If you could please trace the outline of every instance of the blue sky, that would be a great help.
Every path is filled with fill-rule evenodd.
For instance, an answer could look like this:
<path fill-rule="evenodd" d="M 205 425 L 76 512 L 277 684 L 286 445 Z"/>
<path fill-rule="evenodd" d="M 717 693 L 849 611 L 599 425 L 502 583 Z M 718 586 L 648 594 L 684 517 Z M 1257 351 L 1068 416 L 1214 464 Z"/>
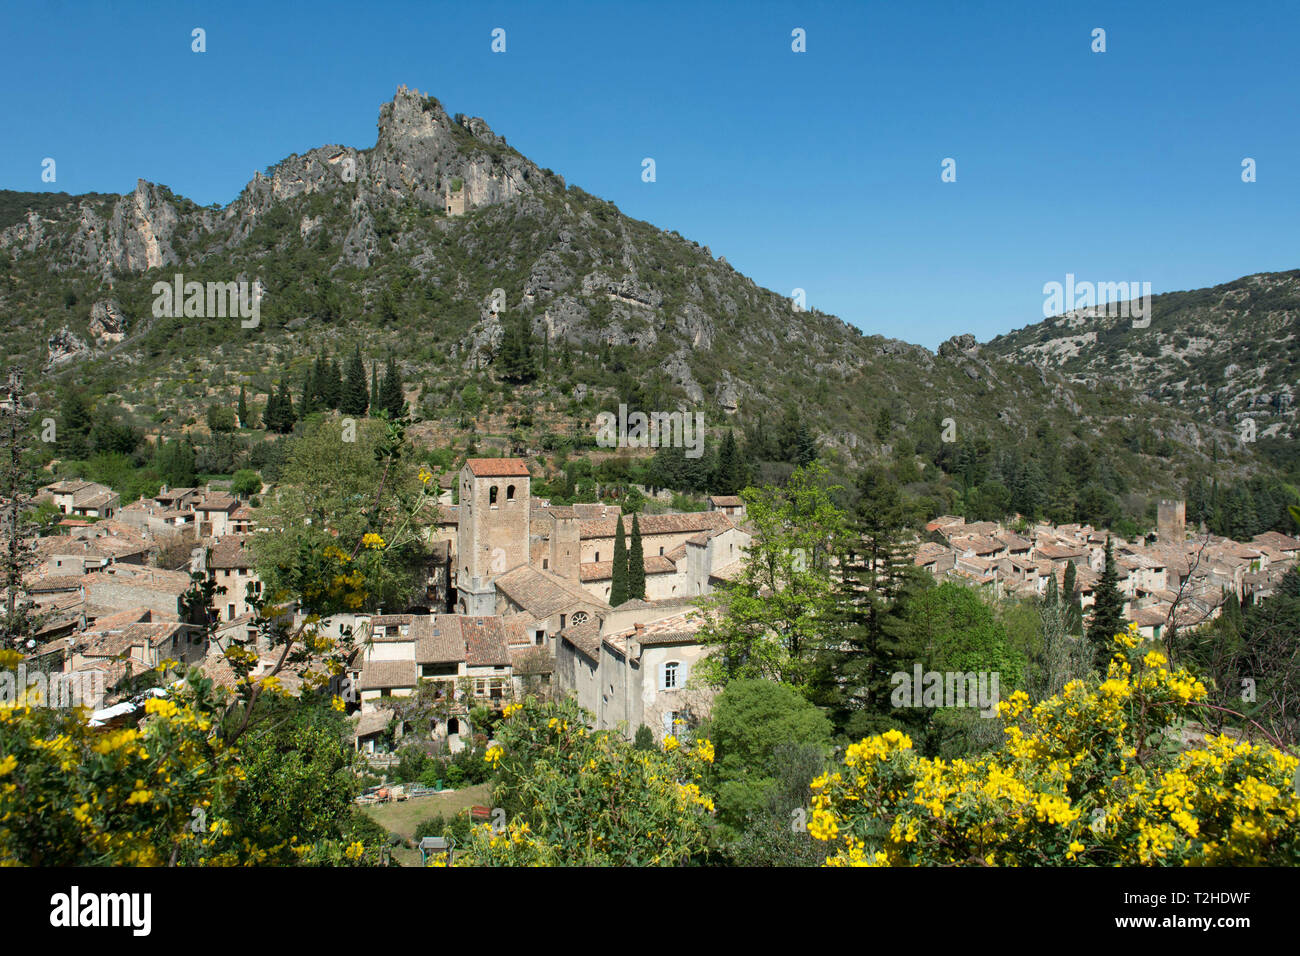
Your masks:
<path fill-rule="evenodd" d="M 449 111 L 481 116 L 523 154 L 635 216 L 703 243 L 759 283 L 786 294 L 803 287 L 809 304 L 874 332 L 934 347 L 950 335 L 971 331 L 981 340 L 1039 320 L 1048 281 L 1149 281 L 1156 292 L 1211 286 L 1249 273 L 1299 267 L 1300 59 L 1295 53 L 1300 3 L 1219 3 L 726 3 L 384 3 L 150 3 L 40 1 L 6 5 L 0 17 L 0 72 L 6 93 L 1 110 L 0 189 L 126 192 L 144 177 L 204 204 L 231 201 L 256 170 L 324 143 L 373 146 L 378 109 L 402 83 L 438 97 Z M 207 53 L 191 52 L 192 28 L 207 30 Z M 57 183 L 40 182 L 44 157 L 57 160 Z M 1256 159 L 1258 182 L 1240 181 L 1244 157 Z M 956 159 L 957 182 L 940 182 L 941 161 Z M 506 29 L 506 53 L 491 52 L 491 30 Z M 807 53 L 791 52 L 794 28 L 806 30 Z M 641 182 L 644 157 L 656 160 L 657 182 Z M 1096 27 L 1106 29 L 1106 53 L 1090 51 Z"/>

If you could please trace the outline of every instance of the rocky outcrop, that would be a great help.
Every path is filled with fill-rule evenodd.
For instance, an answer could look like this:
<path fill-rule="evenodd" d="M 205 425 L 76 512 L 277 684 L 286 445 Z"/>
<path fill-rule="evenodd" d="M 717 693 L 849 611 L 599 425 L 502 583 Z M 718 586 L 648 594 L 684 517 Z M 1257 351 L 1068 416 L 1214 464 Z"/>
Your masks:
<path fill-rule="evenodd" d="M 123 341 L 127 331 L 127 321 L 117 300 L 112 298 L 97 301 L 92 305 L 89 322 L 88 331 L 96 346 L 102 346 Z"/>
<path fill-rule="evenodd" d="M 65 326 L 50 336 L 47 343 L 48 357 L 46 368 L 51 369 L 56 368 L 85 357 L 90 353 L 90 349 L 84 341 Z"/>

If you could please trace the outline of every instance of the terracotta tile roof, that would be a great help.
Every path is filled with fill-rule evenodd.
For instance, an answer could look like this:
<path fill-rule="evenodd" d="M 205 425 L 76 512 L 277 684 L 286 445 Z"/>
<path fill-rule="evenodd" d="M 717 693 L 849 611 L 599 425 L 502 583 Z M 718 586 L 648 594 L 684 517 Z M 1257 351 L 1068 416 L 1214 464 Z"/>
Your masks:
<path fill-rule="evenodd" d="M 416 662 L 412 660 L 403 661 L 370 661 L 365 663 L 359 677 L 358 686 L 359 690 L 381 690 L 395 688 L 415 687 L 417 680 Z"/>
<path fill-rule="evenodd" d="M 247 535 L 231 535 L 216 539 L 209 552 L 208 565 L 209 569 L 235 569 L 244 570 L 251 569 L 253 565 L 253 554 L 248 546 L 251 536 Z"/>
<path fill-rule="evenodd" d="M 239 499 L 226 493 L 217 492 L 205 496 L 195 507 L 195 511 L 209 511 L 234 512 L 240 505 Z"/>
<path fill-rule="evenodd" d="M 466 647 L 466 663 L 470 666 L 494 666 L 509 665 L 511 660 L 502 619 L 496 616 L 488 617 L 476 617 L 462 616 L 460 620 L 462 633 Z"/>
<path fill-rule="evenodd" d="M 642 536 L 675 533 L 696 533 L 704 531 L 722 531 L 736 526 L 723 511 L 664 514 L 639 516 L 639 525 Z M 612 516 L 605 519 L 583 520 L 580 525 L 580 538 L 613 538 L 616 534 L 616 517 Z M 623 516 L 625 532 L 630 535 L 632 524 L 630 517 Z"/>
<path fill-rule="evenodd" d="M 395 712 L 387 709 L 379 709 L 372 711 L 359 713 L 353 717 L 355 724 L 351 735 L 356 739 L 360 739 L 384 731 L 393 718 Z"/>
<path fill-rule="evenodd" d="M 529 473 L 526 465 L 522 459 L 514 458 L 471 458 L 466 461 L 465 465 L 475 477 L 528 477 Z"/>
<path fill-rule="evenodd" d="M 601 642 L 600 635 L 601 623 L 599 619 L 593 618 L 581 624 L 567 628 L 560 633 L 561 640 L 568 643 L 591 660 L 598 662 Z"/>
<path fill-rule="evenodd" d="M 717 507 L 739 507 L 743 506 L 744 502 L 739 496 L 731 495 L 723 496 L 721 495 L 709 496 L 710 503 Z"/>
<path fill-rule="evenodd" d="M 606 580 L 612 579 L 613 561 L 589 562 L 579 565 L 580 577 L 583 582 Z M 675 573 L 677 569 L 675 563 L 664 556 L 653 555 L 644 557 L 646 575 Z"/>
<path fill-rule="evenodd" d="M 546 571 L 542 571 L 523 565 L 495 578 L 496 587 L 513 602 L 539 620 L 543 620 L 560 611 L 575 604 L 593 605 L 597 607 L 605 607 L 605 603 L 589 593 L 579 585 Z"/>
<path fill-rule="evenodd" d="M 412 625 L 412 633 L 415 638 L 415 659 L 417 664 L 435 664 L 458 663 L 466 660 L 467 652 L 459 616 L 445 614 L 433 616 L 417 616 Z"/>
<path fill-rule="evenodd" d="M 1300 538 L 1290 536 L 1274 531 L 1270 531 L 1255 536 L 1252 540 L 1255 545 L 1270 547 L 1285 552 L 1293 552 L 1300 551 Z"/>

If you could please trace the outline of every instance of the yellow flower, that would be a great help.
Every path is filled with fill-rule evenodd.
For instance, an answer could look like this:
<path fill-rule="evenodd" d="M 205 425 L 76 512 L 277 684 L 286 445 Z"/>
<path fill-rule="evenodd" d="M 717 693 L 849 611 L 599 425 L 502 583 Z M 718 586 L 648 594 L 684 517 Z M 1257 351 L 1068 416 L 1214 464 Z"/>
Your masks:
<path fill-rule="evenodd" d="M 518 712 L 522 710 L 522 704 L 514 703 L 506 707 L 503 712 L 503 718 L 508 719 Z"/>
<path fill-rule="evenodd" d="M 418 474 L 418 478 L 421 483 L 427 484 L 431 481 L 433 477 L 432 473 L 422 466 L 420 467 Z"/>
<path fill-rule="evenodd" d="M 485 752 L 485 761 L 490 763 L 495 768 L 499 763 L 504 753 L 503 748 L 498 745 L 494 745 Z"/>
<path fill-rule="evenodd" d="M 695 752 L 695 756 L 699 759 L 707 763 L 713 763 L 715 755 L 715 749 L 709 739 L 705 739 L 698 742 Z"/>
<path fill-rule="evenodd" d="M 364 852 L 364 846 L 361 842 L 357 841 L 349 845 L 345 851 L 345 856 L 350 860 L 355 860 L 360 858 Z"/>
<path fill-rule="evenodd" d="M 17 766 L 17 757 L 12 754 L 0 760 L 0 777 L 6 776 Z"/>
<path fill-rule="evenodd" d="M 332 709 L 336 711 L 342 712 L 346 710 L 346 704 L 342 697 L 336 695 L 332 698 L 331 705 Z"/>
<path fill-rule="evenodd" d="M 381 549 L 386 546 L 384 540 L 378 533 L 369 532 L 364 535 L 362 541 L 363 546 L 369 549 Z"/>
<path fill-rule="evenodd" d="M 670 734 L 665 736 L 663 743 L 664 751 L 671 751 L 677 749 L 680 745 L 678 740 L 674 735 Z"/>

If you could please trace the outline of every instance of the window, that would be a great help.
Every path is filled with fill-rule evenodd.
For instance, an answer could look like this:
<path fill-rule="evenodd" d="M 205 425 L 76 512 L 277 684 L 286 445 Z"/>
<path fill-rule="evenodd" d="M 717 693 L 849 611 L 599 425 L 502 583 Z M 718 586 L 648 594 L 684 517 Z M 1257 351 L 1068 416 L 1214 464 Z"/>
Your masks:
<path fill-rule="evenodd" d="M 596 551 L 598 552 L 595 552 L 595 561 L 598 562 L 600 561 L 600 552 Z"/>
<path fill-rule="evenodd" d="M 664 548 L 661 546 L 659 549 L 659 555 L 662 556 L 664 555 Z"/>
<path fill-rule="evenodd" d="M 228 604 L 228 618 L 232 620 L 235 616 L 235 604 Z"/>
<path fill-rule="evenodd" d="M 583 611 L 573 612 L 572 619 L 572 623 L 575 625 L 579 625 L 584 623 L 587 621 L 588 617 L 587 613 Z"/>
<path fill-rule="evenodd" d="M 535 645 L 540 645 L 544 643 L 545 637 L 545 630 L 538 630 L 535 635 Z"/>
<path fill-rule="evenodd" d="M 508 485 L 506 491 L 506 501 L 513 501 L 515 498 L 515 485 Z"/>
<path fill-rule="evenodd" d="M 547 558 L 543 558 L 542 567 L 543 570 L 547 570 L 549 565 L 549 561 Z"/>
<path fill-rule="evenodd" d="M 685 667 L 681 662 L 672 661 L 661 664 L 660 681 L 660 690 L 670 690 L 679 688 L 684 680 Z"/>
<path fill-rule="evenodd" d="M 497 506 L 498 496 L 498 489 L 496 486 L 492 486 L 489 491 L 489 500 L 490 506 L 495 507 Z"/>

